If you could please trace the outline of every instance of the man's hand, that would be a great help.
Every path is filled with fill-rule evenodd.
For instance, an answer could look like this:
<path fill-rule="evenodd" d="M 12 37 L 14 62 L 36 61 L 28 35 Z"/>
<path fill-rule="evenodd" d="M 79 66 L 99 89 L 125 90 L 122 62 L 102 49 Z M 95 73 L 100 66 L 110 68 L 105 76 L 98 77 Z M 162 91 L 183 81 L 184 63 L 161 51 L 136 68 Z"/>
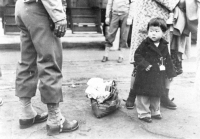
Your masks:
<path fill-rule="evenodd" d="M 109 25 L 110 23 L 110 18 L 106 18 L 105 21 L 106 25 Z"/>
<path fill-rule="evenodd" d="M 129 18 L 127 20 L 127 25 L 132 25 L 132 20 L 133 19 Z"/>
<path fill-rule="evenodd" d="M 67 23 L 66 19 L 59 21 L 55 23 L 54 35 L 55 34 L 58 38 L 59 36 L 59 38 L 64 36 L 66 32 L 67 27 Z"/>
<path fill-rule="evenodd" d="M 146 69 L 146 71 L 149 71 L 152 66 L 153 65 L 149 65 Z"/>

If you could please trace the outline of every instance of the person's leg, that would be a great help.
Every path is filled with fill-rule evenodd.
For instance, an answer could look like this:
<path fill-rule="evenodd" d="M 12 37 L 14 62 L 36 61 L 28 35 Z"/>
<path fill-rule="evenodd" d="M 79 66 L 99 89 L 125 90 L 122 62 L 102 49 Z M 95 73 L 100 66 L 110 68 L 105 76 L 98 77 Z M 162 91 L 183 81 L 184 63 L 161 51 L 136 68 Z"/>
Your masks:
<path fill-rule="evenodd" d="M 136 68 L 134 64 L 133 67 L 134 65 L 133 70 L 131 77 L 130 90 L 128 97 L 126 101 L 126 104 L 125 105 L 127 109 L 133 109 L 134 108 L 135 98 L 136 100 L 136 95 L 133 88 L 134 86 L 135 78 Z"/>
<path fill-rule="evenodd" d="M 27 7 L 24 7 L 24 3 L 21 1 L 17 1 L 15 15 L 16 13 L 16 22 L 19 27 L 21 31 L 20 33 L 21 45 L 20 43 L 21 49 L 21 58 L 19 63 L 18 61 L 16 76 L 16 96 L 19 97 L 20 107 L 19 120 L 20 128 L 26 128 L 31 126 L 35 123 L 37 123 L 42 122 L 47 120 L 47 113 L 44 113 L 40 115 L 39 116 L 32 106 L 31 101 L 31 97 L 35 96 L 38 80 L 38 72 L 36 64 L 37 54 L 31 39 L 30 33 L 29 32 L 21 17 L 22 17 L 28 13 L 24 13 L 21 9 Z"/>
<path fill-rule="evenodd" d="M 171 81 L 168 79 L 166 79 L 165 82 L 165 86 L 166 88 L 163 93 L 161 97 L 161 101 L 160 99 L 161 103 L 161 107 L 162 106 L 166 108 L 175 110 L 177 108 L 176 104 L 172 102 L 173 100 L 174 99 L 170 100 L 169 97 L 169 93 L 170 85 L 172 81 Z"/>
<path fill-rule="evenodd" d="M 151 117 L 155 119 L 161 119 L 162 118 L 160 110 L 160 97 L 150 97 L 150 105 Z"/>
<path fill-rule="evenodd" d="M 120 36 L 119 49 L 120 47 L 119 52 L 119 57 L 118 61 L 120 64 L 123 60 L 124 50 L 125 49 L 128 47 L 127 42 L 129 32 L 130 26 L 131 25 L 127 25 L 127 22 L 128 14 L 124 14 L 120 16 Z"/>
<path fill-rule="evenodd" d="M 74 128 L 78 126 L 78 122 L 73 120 L 73 124 L 62 117 L 62 122 L 57 120 L 57 109 L 59 109 L 59 102 L 63 102 L 62 89 L 62 72 L 61 74 L 62 66 L 62 46 L 59 38 L 58 38 L 54 35 L 52 30 L 50 28 L 50 23 L 48 14 L 42 4 L 43 3 L 37 3 L 26 4 L 26 7 L 24 7 L 28 13 L 22 18 L 27 21 L 26 22 L 27 26 L 30 31 L 31 38 L 37 53 L 37 63 L 38 73 L 40 81 L 39 88 L 41 95 L 41 99 L 43 103 L 47 104 L 48 112 L 49 115 L 47 125 L 46 124 L 48 135 L 52 135 L 57 134 L 61 132 L 74 130 Z M 51 121 L 56 121 L 58 126 L 54 126 L 55 123 Z M 58 131 L 60 131 L 55 133 L 54 130 Z M 34 13 L 31 10 L 34 9 Z M 37 23 L 37 25 L 34 24 Z M 61 115 L 61 113 L 58 114 Z"/>
<path fill-rule="evenodd" d="M 21 18 L 25 13 L 21 11 L 22 8 L 26 8 L 24 7 L 24 3 L 21 1 L 17 1 L 15 15 L 16 13 L 16 22 L 21 31 L 20 32 L 20 41 L 21 39 L 20 48 L 21 56 L 19 61 L 17 64 L 16 79 L 15 84 L 16 88 L 16 96 L 20 98 L 22 97 L 31 98 L 34 96 L 35 96 L 38 80 L 38 72 L 36 63 L 37 57 L 37 53 L 32 42 L 30 34 L 26 26 L 22 20 Z"/>
<path fill-rule="evenodd" d="M 104 62 L 108 61 L 108 58 L 110 47 L 112 47 L 113 42 L 115 39 L 116 35 L 119 25 L 119 16 L 115 14 L 113 14 L 112 17 L 109 27 L 109 29 L 106 36 L 104 37 L 106 37 L 105 52 L 103 57 L 102 62 Z"/>
<path fill-rule="evenodd" d="M 47 105 L 49 117 L 48 118 L 46 127 L 47 129 L 47 135 L 52 136 L 52 135 L 56 135 L 62 132 L 68 132 L 76 130 L 79 126 L 77 121 L 75 120 L 70 121 L 66 120 L 64 116 L 61 113 L 59 108 L 59 104 L 57 103 L 48 103 Z"/>
<path fill-rule="evenodd" d="M 151 112 L 149 108 L 150 106 L 150 101 L 149 97 L 145 96 L 141 96 L 137 95 L 136 98 L 136 110 L 138 114 L 138 118 L 141 120 L 145 121 L 146 122 L 152 122 L 151 117 Z"/>

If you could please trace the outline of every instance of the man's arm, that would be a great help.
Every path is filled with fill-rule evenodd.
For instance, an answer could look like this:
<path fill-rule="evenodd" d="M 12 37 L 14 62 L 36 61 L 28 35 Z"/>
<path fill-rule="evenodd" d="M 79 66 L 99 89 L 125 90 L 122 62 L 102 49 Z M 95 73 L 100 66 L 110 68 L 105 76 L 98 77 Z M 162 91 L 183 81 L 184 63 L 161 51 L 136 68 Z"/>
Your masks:
<path fill-rule="evenodd" d="M 61 0 L 41 0 L 46 10 L 51 18 L 55 24 L 54 33 L 57 37 L 63 37 L 65 34 L 67 28 L 67 24 L 66 15 L 63 9 L 62 2 Z"/>
<path fill-rule="evenodd" d="M 136 9 L 135 5 L 136 6 L 135 4 L 134 6 L 135 0 L 130 0 L 131 4 L 130 2 L 129 13 L 128 18 L 133 20 L 134 16 L 133 17 L 134 13 L 134 9 Z"/>
<path fill-rule="evenodd" d="M 108 0 L 108 2 L 106 8 L 106 18 L 110 18 L 110 13 L 112 9 L 113 1 L 114 0 Z"/>
<path fill-rule="evenodd" d="M 61 0 L 41 0 L 46 10 L 53 21 L 55 23 L 62 20 L 66 20 L 66 15 L 63 9 L 62 2 Z"/>

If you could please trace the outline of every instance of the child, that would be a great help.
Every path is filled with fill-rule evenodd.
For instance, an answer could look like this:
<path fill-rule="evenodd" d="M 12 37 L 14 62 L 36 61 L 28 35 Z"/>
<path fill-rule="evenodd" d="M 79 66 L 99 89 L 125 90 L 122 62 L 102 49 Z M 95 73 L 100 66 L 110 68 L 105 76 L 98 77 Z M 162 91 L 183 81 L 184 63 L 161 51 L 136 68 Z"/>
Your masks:
<path fill-rule="evenodd" d="M 134 88 L 136 95 L 136 109 L 138 114 L 138 118 L 146 122 L 152 122 L 152 118 L 157 119 L 161 119 L 162 117 L 160 111 L 160 97 L 164 91 L 165 87 L 165 82 L 166 76 L 169 80 L 176 76 L 176 73 L 173 67 L 173 66 L 169 53 L 168 46 L 168 42 L 162 38 L 167 29 L 167 27 L 166 23 L 163 19 L 159 18 L 154 18 L 149 21 L 147 28 L 148 36 L 141 44 L 140 44 L 135 53 L 134 58 L 137 68 L 134 86 L 133 88 Z"/>

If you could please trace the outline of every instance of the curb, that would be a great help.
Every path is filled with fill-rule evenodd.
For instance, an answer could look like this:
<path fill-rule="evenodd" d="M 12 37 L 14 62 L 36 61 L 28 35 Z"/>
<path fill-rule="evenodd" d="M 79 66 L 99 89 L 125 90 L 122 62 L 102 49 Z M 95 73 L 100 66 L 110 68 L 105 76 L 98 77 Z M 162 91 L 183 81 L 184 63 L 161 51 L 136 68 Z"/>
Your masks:
<path fill-rule="evenodd" d="M 64 49 L 77 49 L 75 48 L 80 49 L 104 49 L 105 47 L 105 43 L 103 42 L 62 42 L 63 48 Z M 15 50 L 20 50 L 20 43 L 8 43 L 6 44 L 0 44 L 0 50 L 8 49 Z"/>

